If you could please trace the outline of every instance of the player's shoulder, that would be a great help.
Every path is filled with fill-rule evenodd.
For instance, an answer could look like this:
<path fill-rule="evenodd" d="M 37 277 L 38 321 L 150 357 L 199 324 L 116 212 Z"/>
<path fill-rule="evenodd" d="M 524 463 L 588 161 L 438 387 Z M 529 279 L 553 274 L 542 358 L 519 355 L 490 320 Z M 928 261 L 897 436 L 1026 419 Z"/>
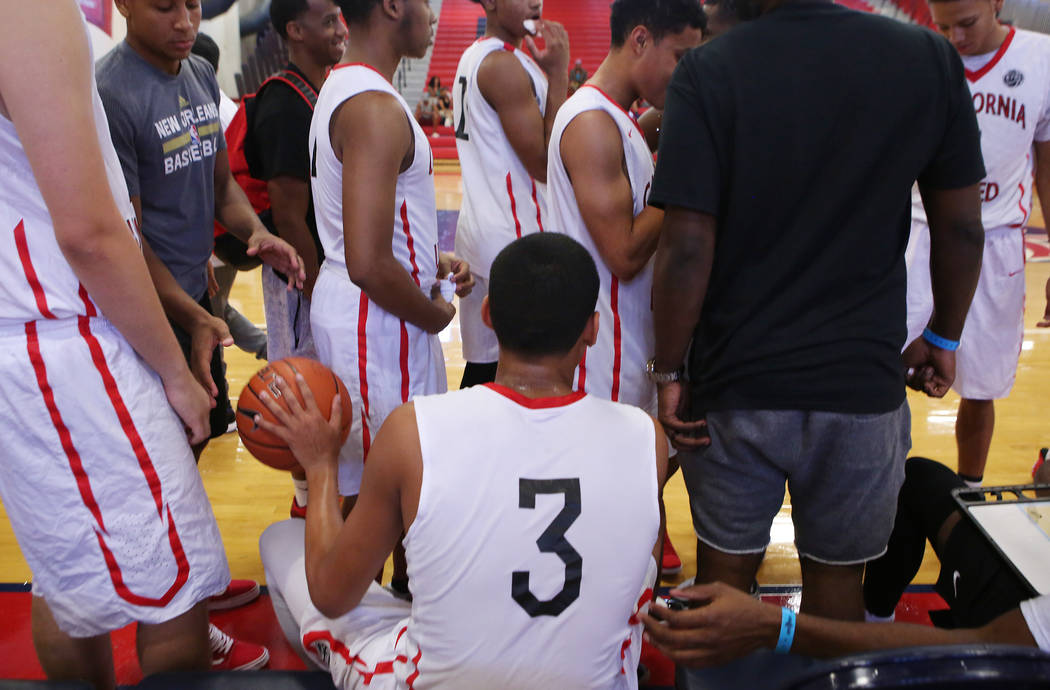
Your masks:
<path fill-rule="evenodd" d="M 1045 61 L 1050 61 L 1050 35 L 1040 33 L 1021 29 L 1016 29 L 1012 43 L 1011 49 L 1017 49 L 1027 57 L 1039 58 Z"/>
<path fill-rule="evenodd" d="M 205 59 L 195 54 L 191 53 L 187 58 L 182 61 L 182 68 L 188 77 L 191 77 L 205 88 L 217 94 L 219 89 L 216 73 L 211 64 Z"/>

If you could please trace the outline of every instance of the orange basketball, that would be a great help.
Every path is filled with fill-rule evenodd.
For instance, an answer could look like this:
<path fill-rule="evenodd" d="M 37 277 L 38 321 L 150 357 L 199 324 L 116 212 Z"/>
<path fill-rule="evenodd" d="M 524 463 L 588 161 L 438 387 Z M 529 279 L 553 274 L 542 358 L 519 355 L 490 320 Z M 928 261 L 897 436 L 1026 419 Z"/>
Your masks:
<path fill-rule="evenodd" d="M 287 405 L 276 382 L 276 377 L 280 376 L 295 393 L 299 403 L 304 402 L 295 378 L 296 373 L 302 375 L 310 389 L 322 415 L 328 419 L 334 397 L 338 392 L 342 405 L 342 428 L 341 441 L 345 441 L 350 430 L 351 414 L 349 397 L 343 382 L 327 367 L 316 361 L 299 357 L 290 357 L 271 363 L 257 372 L 242 391 L 237 403 L 236 416 L 239 435 L 246 449 L 255 457 L 268 466 L 282 470 L 294 470 L 299 468 L 297 460 L 282 439 L 258 427 L 253 419 L 258 414 L 271 423 L 277 421 L 258 395 L 265 391 L 286 409 Z"/>

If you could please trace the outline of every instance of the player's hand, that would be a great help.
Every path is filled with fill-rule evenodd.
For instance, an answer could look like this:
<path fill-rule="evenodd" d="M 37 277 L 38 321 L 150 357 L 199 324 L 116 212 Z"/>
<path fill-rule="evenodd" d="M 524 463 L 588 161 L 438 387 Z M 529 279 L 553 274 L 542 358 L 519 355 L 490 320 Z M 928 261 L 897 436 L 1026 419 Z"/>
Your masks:
<path fill-rule="evenodd" d="M 436 282 L 431 289 L 431 303 L 438 309 L 434 319 L 425 329 L 428 333 L 435 334 L 440 333 L 451 321 L 456 313 L 456 309 L 453 304 L 444 299 L 440 292 L 440 285 Z"/>
<path fill-rule="evenodd" d="M 296 384 L 303 400 L 301 405 L 291 386 L 281 377 L 276 377 L 276 383 L 288 408 L 287 410 L 265 390 L 258 395 L 279 423 L 275 424 L 257 415 L 254 420 L 260 428 L 279 437 L 286 443 L 298 462 L 306 472 L 337 464 L 341 445 L 342 401 L 338 393 L 333 399 L 330 418 L 326 420 L 319 410 L 311 390 L 302 375 L 296 373 Z"/>
<path fill-rule="evenodd" d="M 907 370 L 906 379 L 907 385 L 915 390 L 925 392 L 929 397 L 940 398 L 945 396 L 954 381 L 956 362 L 955 352 L 936 347 L 920 336 L 907 347 L 902 355 L 902 361 Z"/>
<path fill-rule="evenodd" d="M 448 252 L 442 252 L 439 256 L 437 279 L 443 279 L 451 273 L 453 281 L 456 286 L 456 295 L 462 298 L 468 296 L 476 284 L 468 262 L 459 258 L 455 254 Z"/>
<path fill-rule="evenodd" d="M 707 432 L 706 420 L 684 421 L 688 416 L 688 392 L 684 384 L 680 381 L 658 384 L 658 419 L 663 426 L 672 445 L 679 451 L 695 450 L 710 445 L 710 438 Z"/>
<path fill-rule="evenodd" d="M 676 663 L 693 667 L 703 667 L 720 665 L 761 648 L 772 648 L 776 645 L 782 615 L 779 607 L 757 601 L 747 594 L 721 583 L 670 590 L 670 596 L 695 602 L 695 608 L 675 611 L 656 603 L 639 616 L 645 627 L 647 640 Z"/>
<path fill-rule="evenodd" d="M 191 345 L 190 367 L 194 376 L 200 384 L 211 397 L 211 407 L 215 407 L 218 388 L 211 374 L 211 363 L 214 351 L 219 346 L 228 347 L 233 345 L 233 339 L 227 325 L 223 320 L 202 311 L 202 315 L 190 331 Z"/>
<path fill-rule="evenodd" d="M 207 278 L 208 288 L 207 290 L 209 298 L 213 298 L 219 293 L 219 285 L 216 278 L 213 266 L 210 261 L 207 264 Z"/>
<path fill-rule="evenodd" d="M 210 424 L 209 417 L 210 409 L 216 405 L 214 400 L 194 377 L 188 368 L 184 368 L 182 373 L 169 380 L 163 380 L 165 394 L 170 404 L 182 421 L 186 429 L 190 445 L 200 444 L 210 436 Z"/>
<path fill-rule="evenodd" d="M 306 276 L 303 262 L 294 248 L 282 239 L 260 227 L 255 230 L 249 239 L 246 252 L 247 256 L 257 256 L 265 263 L 288 277 L 288 290 L 295 288 L 302 289 Z"/>
<path fill-rule="evenodd" d="M 536 20 L 537 36 L 541 36 L 545 42 L 542 50 L 538 48 L 533 36 L 526 36 L 523 41 L 527 49 L 535 61 L 549 78 L 557 76 L 563 78 L 567 81 L 570 54 L 568 33 L 560 23 L 546 20 Z"/>

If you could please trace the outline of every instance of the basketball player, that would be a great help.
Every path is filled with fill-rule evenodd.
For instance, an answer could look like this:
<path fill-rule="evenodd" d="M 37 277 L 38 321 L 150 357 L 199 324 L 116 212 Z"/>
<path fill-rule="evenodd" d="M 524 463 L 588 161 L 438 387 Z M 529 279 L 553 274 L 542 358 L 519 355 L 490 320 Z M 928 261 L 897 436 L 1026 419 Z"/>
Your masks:
<path fill-rule="evenodd" d="M 465 295 L 472 287 L 470 267 L 450 254 L 439 254 L 432 154 L 429 141 L 403 99 L 390 82 L 402 56 L 421 57 L 429 44 L 436 19 L 425 0 L 340 0 L 339 4 L 351 32 L 346 64 L 334 69 L 322 87 L 314 113 L 309 138 L 314 208 L 325 259 L 316 284 L 311 307 L 311 322 L 319 359 L 341 377 L 349 390 L 354 412 L 350 435 L 340 454 L 339 492 L 345 497 L 357 496 L 364 462 L 376 432 L 389 413 L 416 395 L 446 391 L 445 365 L 437 333 L 446 327 L 454 315 L 452 288 Z"/>
<path fill-rule="evenodd" d="M 933 0 L 929 5 L 936 27 L 961 54 L 982 133 L 981 145 L 988 176 L 981 182 L 982 218 L 985 229 L 984 257 L 980 281 L 958 346 L 955 388 L 961 398 L 956 424 L 959 475 L 975 487 L 982 481 L 994 427 L 994 400 L 1007 397 L 1013 385 L 1022 342 L 1025 295 L 1024 231 L 1031 211 L 1033 180 L 1044 208 L 1050 208 L 1050 37 L 999 24 L 997 17 L 1003 0 Z M 929 232 L 920 198 L 913 194 L 913 221 L 908 250 L 908 343 L 922 335 L 933 310 L 929 268 Z"/>
<path fill-rule="evenodd" d="M 50 679 L 82 679 L 101 689 L 116 686 L 109 632 L 136 620 L 139 662 L 144 673 L 210 668 L 206 598 L 223 591 L 230 579 L 218 529 L 188 444 L 208 436 L 208 395 L 192 376 L 164 315 L 136 240 L 135 217 L 94 82 L 86 28 L 75 0 L 40 3 L 0 0 L 0 209 L 0 261 L 6 278 L 0 286 L 0 415 L 5 421 L 5 457 L 0 473 L 0 495 L 33 577 L 33 639 L 41 665 Z"/>
<path fill-rule="evenodd" d="M 513 242 L 493 261 L 489 295 L 482 308 L 483 319 L 493 327 L 501 344 L 496 382 L 443 395 L 420 397 L 394 411 L 380 432 L 367 465 L 360 500 L 345 524 L 341 520 L 335 488 L 339 411 L 326 422 L 310 399 L 287 415 L 267 399 L 283 426 L 263 425 L 286 440 L 306 470 L 316 498 L 305 522 L 292 520 L 270 526 L 259 544 L 278 615 L 294 644 L 301 643 L 310 660 L 329 670 L 338 687 L 574 688 L 634 688 L 641 642 L 637 615 L 650 602 L 657 568 L 653 557 L 660 530 L 659 493 L 667 470 L 667 442 L 660 426 L 643 411 L 573 390 L 573 374 L 582 353 L 597 338 L 598 318 L 594 311 L 599 279 L 589 253 L 569 237 L 551 234 L 530 236 Z M 404 530 L 414 601 L 403 602 L 371 581 Z"/>
<path fill-rule="evenodd" d="M 646 206 L 654 172 L 653 151 L 659 139 L 655 133 L 668 82 L 680 56 L 700 43 L 706 18 L 698 0 L 653 3 L 649 0 L 616 0 L 611 7 L 612 49 L 593 76 L 559 110 L 553 128 L 548 159 L 548 175 L 551 229 L 568 234 L 586 247 L 597 265 L 601 282 L 597 308 L 603 328 L 594 347 L 588 349 L 576 372 L 576 389 L 615 401 L 634 405 L 656 415 L 656 385 L 646 377 L 646 364 L 654 355 L 652 311 L 652 262 L 663 218 L 663 211 Z M 650 137 L 627 112 L 639 97 L 655 106 L 642 117 L 650 123 Z M 674 574 L 682 568 L 669 539 L 665 541 L 662 573 Z"/>
<path fill-rule="evenodd" d="M 466 363 L 461 387 L 492 381 L 495 374 L 497 350 L 495 335 L 480 320 L 480 306 L 485 295 L 489 268 L 497 253 L 515 238 L 543 230 L 546 215 L 545 186 L 547 175 L 547 153 L 555 116 L 567 96 L 569 51 L 567 32 L 559 23 L 541 20 L 542 0 L 475 0 L 486 10 L 486 35 L 467 49 L 460 59 L 453 87 L 453 115 L 464 193 L 456 234 L 456 251 L 470 264 L 477 284 L 471 295 L 461 302 L 460 326 Z M 544 38 L 545 48 L 539 50 L 525 22 Z"/>
<path fill-rule="evenodd" d="M 275 0 L 270 7 L 271 21 L 287 46 L 289 58 L 281 80 L 272 81 L 257 92 L 250 131 L 245 141 L 245 151 L 255 177 L 266 182 L 271 208 L 264 219 L 275 232 L 290 243 L 303 259 L 306 276 L 302 290 L 288 291 L 280 275 L 267 266 L 262 269 L 263 293 L 267 327 L 267 349 L 272 361 L 291 356 L 317 358 L 310 326 L 310 300 L 323 256 L 317 232 L 310 186 L 309 131 L 314 107 L 304 95 L 312 92 L 314 99 L 329 70 L 340 61 L 346 46 L 347 30 L 341 19 L 339 7 L 331 0 Z M 293 517 L 302 517 L 308 503 L 308 492 L 304 476 L 293 473 L 295 493 L 290 511 Z M 297 87 L 289 80 L 297 78 L 302 81 Z"/>

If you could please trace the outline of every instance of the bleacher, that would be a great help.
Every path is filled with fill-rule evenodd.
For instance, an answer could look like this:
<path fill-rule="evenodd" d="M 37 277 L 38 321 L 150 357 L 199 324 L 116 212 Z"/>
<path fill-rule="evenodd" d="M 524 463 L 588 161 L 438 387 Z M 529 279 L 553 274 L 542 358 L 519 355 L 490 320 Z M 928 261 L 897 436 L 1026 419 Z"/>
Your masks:
<path fill-rule="evenodd" d="M 439 77 L 443 85 L 451 91 L 460 56 L 484 31 L 485 14 L 480 5 L 469 0 L 443 0 L 427 80 L 434 76 Z M 570 68 L 577 58 L 581 59 L 589 75 L 600 65 L 609 49 L 609 0 L 578 0 L 571 3 L 550 4 L 545 9 L 544 18 L 562 23 L 570 35 Z M 436 159 L 457 159 L 453 128 L 437 127 L 438 136 L 430 141 Z"/>

